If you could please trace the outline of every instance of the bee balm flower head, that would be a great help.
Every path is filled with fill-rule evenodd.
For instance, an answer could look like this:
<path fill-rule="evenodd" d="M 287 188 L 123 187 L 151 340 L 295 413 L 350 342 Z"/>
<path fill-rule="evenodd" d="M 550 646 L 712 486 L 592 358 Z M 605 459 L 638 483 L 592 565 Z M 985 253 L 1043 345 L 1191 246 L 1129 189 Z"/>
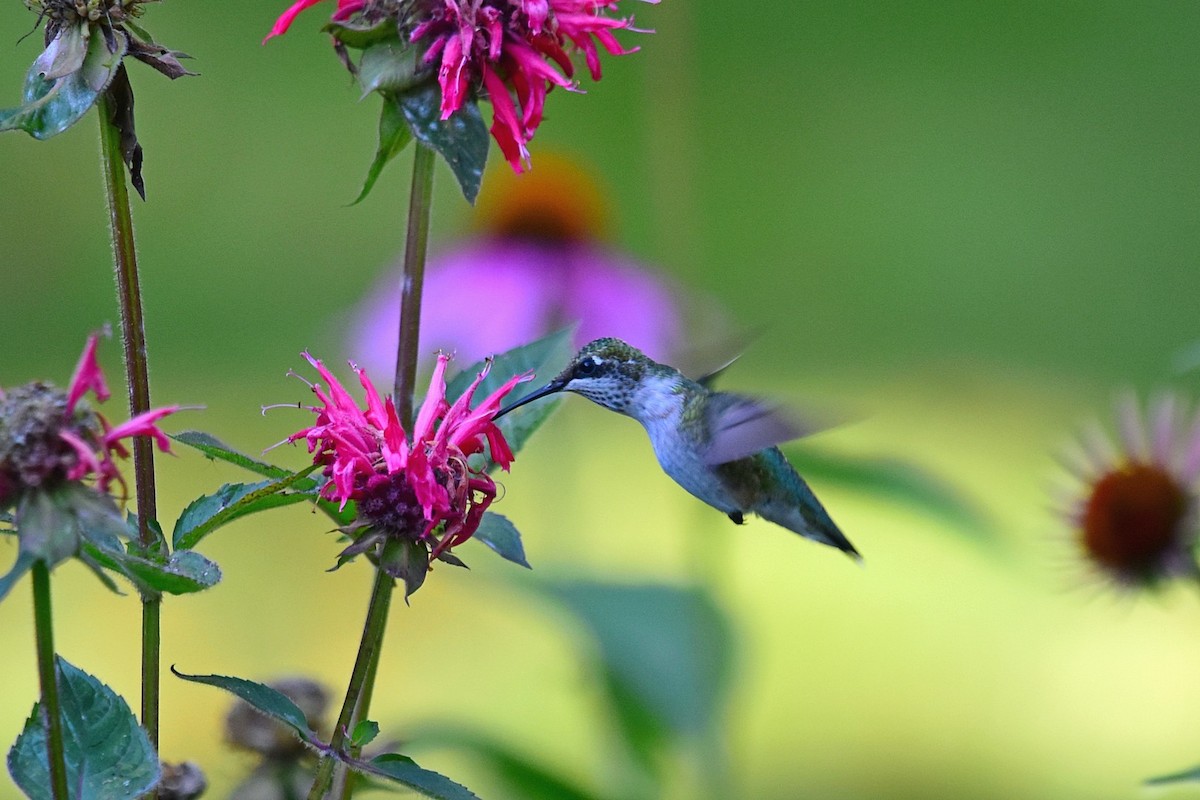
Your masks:
<path fill-rule="evenodd" d="M 90 391 L 100 403 L 110 396 L 96 357 L 98 337 L 94 335 L 88 339 L 67 391 L 62 391 L 47 383 L 35 382 L 0 393 L 0 506 L 6 506 L 28 492 L 54 488 L 63 483 L 94 479 L 97 491 L 107 492 L 114 481 L 123 484 L 115 459 L 129 456 L 121 440 L 134 436 L 151 436 L 164 452 L 169 451 L 169 439 L 156 425 L 160 419 L 178 410 L 178 405 L 152 410 L 114 427 L 86 401 L 85 396 Z"/>
<path fill-rule="evenodd" d="M 620 56 L 637 50 L 622 47 L 613 32 L 632 28 L 632 19 L 608 15 L 617 8 L 618 0 L 430 0 L 405 3 L 394 0 L 338 0 L 333 16 L 335 23 L 357 18 L 365 25 L 375 25 L 385 19 L 394 19 L 397 30 L 421 53 L 422 64 L 435 73 L 441 94 L 440 119 L 447 120 L 475 96 L 485 96 L 493 106 L 492 135 L 509 164 L 519 173 L 529 163 L 528 145 L 542 120 L 545 98 L 554 86 L 573 91 L 576 87 L 571 51 L 581 52 L 593 81 L 601 78 L 600 51 Z M 286 32 L 298 14 L 321 0 L 298 0 L 279 17 L 267 38 Z"/>
<path fill-rule="evenodd" d="M 343 559 L 369 551 L 384 570 L 406 582 L 410 595 L 420 584 L 432 558 L 461 564 L 449 551 L 475 534 L 484 512 L 496 496 L 496 484 L 473 456 L 487 451 L 495 464 L 507 471 L 513 459 L 512 451 L 493 419 L 503 398 L 527 376 L 515 376 L 473 408 L 475 390 L 488 372 L 486 367 L 454 403 L 447 401 L 445 375 L 449 355 L 439 355 L 425 400 L 418 411 L 410 433 L 401 426 L 392 397 L 383 398 L 363 370 L 354 367 L 366 396 L 363 408 L 320 361 L 305 353 L 305 357 L 325 382 L 310 385 L 319 403 L 309 409 L 317 415 L 316 423 L 293 434 L 288 441 L 303 440 L 328 479 L 321 495 L 344 506 L 354 500 L 359 520 L 350 531 L 356 539 L 342 554 Z"/>

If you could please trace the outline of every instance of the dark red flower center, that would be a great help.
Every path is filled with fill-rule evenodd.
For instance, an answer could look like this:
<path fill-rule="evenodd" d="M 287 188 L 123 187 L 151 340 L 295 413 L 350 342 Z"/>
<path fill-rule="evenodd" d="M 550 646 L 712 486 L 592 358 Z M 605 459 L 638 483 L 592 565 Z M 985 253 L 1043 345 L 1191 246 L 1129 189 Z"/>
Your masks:
<path fill-rule="evenodd" d="M 423 533 L 427 523 L 421 506 L 403 471 L 392 474 L 375 474 L 368 479 L 358 502 L 358 512 L 373 524 L 393 535 L 398 535 L 415 540 Z"/>
<path fill-rule="evenodd" d="M 1181 547 L 1182 522 L 1188 511 L 1187 495 L 1175 478 L 1157 466 L 1136 463 L 1105 475 L 1094 484 L 1082 517 L 1082 543 L 1091 558 L 1106 568 L 1144 578 L 1153 578 L 1161 571 L 1163 558 Z"/>

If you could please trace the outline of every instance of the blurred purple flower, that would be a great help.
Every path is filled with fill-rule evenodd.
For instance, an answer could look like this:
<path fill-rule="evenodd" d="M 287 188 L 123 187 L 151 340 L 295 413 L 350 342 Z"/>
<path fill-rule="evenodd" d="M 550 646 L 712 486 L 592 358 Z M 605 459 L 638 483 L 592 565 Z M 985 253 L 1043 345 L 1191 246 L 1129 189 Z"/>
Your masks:
<path fill-rule="evenodd" d="M 670 360 L 681 344 L 683 332 L 682 291 L 657 275 L 647 265 L 603 242 L 605 204 L 592 179 L 570 161 L 549 156 L 539 159 L 538 170 L 521 175 L 492 174 L 479 203 L 480 233 L 431 257 L 424 285 L 421 338 L 421 352 L 454 351 L 465 364 L 525 343 L 559 327 L 578 322 L 577 343 L 607 336 L 621 337 L 657 360 Z M 375 372 L 389 375 L 394 367 L 400 279 L 398 269 L 380 280 L 353 315 L 350 348 Z M 477 287 L 482 303 L 475 309 L 464 308 L 463 287 Z"/>

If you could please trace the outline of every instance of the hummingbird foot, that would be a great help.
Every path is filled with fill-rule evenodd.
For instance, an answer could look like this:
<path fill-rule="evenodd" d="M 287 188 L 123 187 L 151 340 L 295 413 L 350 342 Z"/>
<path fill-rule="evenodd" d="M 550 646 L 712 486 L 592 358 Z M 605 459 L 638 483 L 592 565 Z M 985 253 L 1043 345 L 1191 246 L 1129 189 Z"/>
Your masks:
<path fill-rule="evenodd" d="M 744 524 L 744 517 L 742 511 L 735 511 L 727 513 L 727 515 L 731 521 L 735 524 L 740 525 Z"/>

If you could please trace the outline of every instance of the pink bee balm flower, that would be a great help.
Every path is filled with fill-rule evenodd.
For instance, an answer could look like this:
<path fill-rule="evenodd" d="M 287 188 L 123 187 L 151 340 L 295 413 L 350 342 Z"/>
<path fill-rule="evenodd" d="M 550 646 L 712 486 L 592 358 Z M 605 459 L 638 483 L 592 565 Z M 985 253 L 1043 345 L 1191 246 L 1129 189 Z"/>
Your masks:
<path fill-rule="evenodd" d="M 6 505 L 22 491 L 50 488 L 63 481 L 80 481 L 94 476 L 97 489 L 105 493 L 114 481 L 125 487 L 115 460 L 129 455 L 121 440 L 135 436 L 151 436 L 163 452 L 169 452 L 169 439 L 156 424 L 164 417 L 178 410 L 178 405 L 150 410 L 114 427 L 99 413 L 91 409 L 82 399 L 90 390 L 99 402 L 105 401 L 110 395 L 96 356 L 98 337 L 92 334 L 88 339 L 66 393 L 46 383 L 35 382 L 0 393 L 0 505 Z"/>
<path fill-rule="evenodd" d="M 444 120 L 457 111 L 475 88 L 485 88 L 493 107 L 492 135 L 513 169 L 520 173 L 529 160 L 527 145 L 542 120 L 545 96 L 555 85 L 572 91 L 574 68 L 566 48 L 582 51 L 593 81 L 601 79 L 600 48 L 616 56 L 635 52 L 637 48 L 624 49 L 614 36 L 614 30 L 631 28 L 632 19 L 608 17 L 603 14 L 617 8 L 614 0 L 443 0 L 411 34 L 412 42 L 429 40 L 424 62 L 438 67 L 438 80 L 442 91 L 441 113 Z"/>
<path fill-rule="evenodd" d="M 617 8 L 618 0 L 433 0 L 423 3 L 401 3 L 395 11 L 383 3 L 366 0 L 339 0 L 332 19 L 340 22 L 360 12 L 371 19 L 395 15 L 412 43 L 424 49 L 424 64 L 436 68 L 441 94 L 441 118 L 448 119 L 475 93 L 484 92 L 493 105 L 492 135 L 512 169 L 520 173 L 530 158 L 527 146 L 542 120 L 545 98 L 554 86 L 575 90 L 574 70 L 569 51 L 581 51 L 593 80 L 601 79 L 600 50 L 619 56 L 637 51 L 621 47 L 613 31 L 632 28 L 632 19 L 605 15 Z M 299 0 L 280 16 L 266 38 L 285 33 L 298 14 L 321 0 Z"/>
<path fill-rule="evenodd" d="M 353 366 L 365 393 L 366 407 L 361 409 L 353 397 L 321 362 L 307 353 L 302 354 L 323 378 L 324 384 L 309 384 L 320 404 L 309 408 L 317 415 L 316 423 L 291 435 L 288 442 L 303 440 L 328 479 L 321 495 L 342 505 L 355 500 L 361 523 L 373 529 L 360 534 L 342 557 L 364 552 L 376 543 L 396 538 L 427 545 L 429 557 L 449 560 L 448 551 L 472 537 L 485 511 L 496 496 L 496 485 L 484 470 L 467 460 L 488 447 L 492 461 L 507 472 L 514 455 L 493 419 L 505 395 L 532 375 L 515 376 L 472 409 L 474 392 L 489 370 L 487 366 L 453 404 L 447 402 L 445 376 L 449 355 L 439 355 L 425 400 L 416 415 L 411 435 L 402 428 L 391 396 L 383 398 L 363 370 Z"/>
<path fill-rule="evenodd" d="M 264 42 L 268 39 L 286 33 L 292 23 L 301 12 L 321 1 L 322 0 L 300 0 L 287 9 L 277 20 L 268 35 L 264 38 Z M 343 21 L 362 9 L 365 4 L 365 0 L 337 0 L 337 6 L 332 17 L 336 21 Z"/>

